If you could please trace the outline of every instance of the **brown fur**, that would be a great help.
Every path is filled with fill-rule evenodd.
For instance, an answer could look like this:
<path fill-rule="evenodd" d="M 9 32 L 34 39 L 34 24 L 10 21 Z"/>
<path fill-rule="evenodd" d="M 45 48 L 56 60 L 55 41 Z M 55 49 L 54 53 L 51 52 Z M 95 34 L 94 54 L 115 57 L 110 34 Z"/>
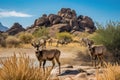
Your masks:
<path fill-rule="evenodd" d="M 39 61 L 40 68 L 43 61 L 43 69 L 45 73 L 45 66 L 44 68 L 46 61 L 47 60 L 52 61 L 53 65 L 52 68 L 52 70 L 55 64 L 54 58 L 55 59 L 59 66 L 59 75 L 60 73 L 60 60 L 59 62 L 60 54 L 61 54 L 60 50 L 56 49 L 44 50 L 39 50 L 39 46 L 40 48 L 39 44 L 33 44 L 31 45 L 37 49 L 38 50 L 34 53 L 36 53 L 36 56 Z"/>

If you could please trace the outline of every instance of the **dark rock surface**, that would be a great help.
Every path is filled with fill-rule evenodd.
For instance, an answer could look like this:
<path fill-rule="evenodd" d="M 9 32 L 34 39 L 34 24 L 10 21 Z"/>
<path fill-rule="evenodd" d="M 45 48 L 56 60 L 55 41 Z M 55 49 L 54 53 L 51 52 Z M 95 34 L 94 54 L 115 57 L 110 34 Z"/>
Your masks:
<path fill-rule="evenodd" d="M 8 33 L 10 35 L 15 35 L 20 32 L 21 32 L 26 30 L 22 27 L 23 26 L 18 23 L 14 23 L 12 27 L 5 32 Z"/>
<path fill-rule="evenodd" d="M 57 30 L 59 31 L 62 32 L 66 31 L 69 32 L 73 32 L 80 31 L 78 32 L 86 31 L 90 33 L 94 32 L 96 29 L 96 28 L 93 21 L 90 17 L 81 15 L 77 16 L 76 11 L 69 8 L 63 8 L 56 14 L 49 14 L 48 16 L 45 14 L 44 14 L 39 18 L 34 21 L 34 25 L 33 25 L 34 27 L 38 26 L 42 27 L 40 26 L 51 27 L 55 27 L 53 26 L 57 24 L 62 28 L 57 28 L 61 30 Z M 60 25 L 58 24 L 64 24 L 68 25 L 63 27 L 62 25 Z"/>

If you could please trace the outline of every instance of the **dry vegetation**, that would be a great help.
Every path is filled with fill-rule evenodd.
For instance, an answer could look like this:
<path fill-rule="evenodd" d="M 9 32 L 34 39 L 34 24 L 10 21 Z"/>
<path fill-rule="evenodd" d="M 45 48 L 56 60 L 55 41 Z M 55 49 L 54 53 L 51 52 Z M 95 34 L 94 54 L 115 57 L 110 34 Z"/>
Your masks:
<path fill-rule="evenodd" d="M 15 55 L 4 60 L 0 60 L 0 65 L 2 65 L 2 67 L 0 66 L 1 67 L 0 70 L 0 80 L 46 80 L 48 77 L 50 73 L 50 69 L 47 69 L 46 75 L 43 74 L 42 69 L 38 68 L 40 67 L 35 65 L 33 60 L 32 60 L 28 57 L 25 55 L 21 55 L 21 53 L 19 58 Z M 65 64 L 66 63 L 73 62 L 71 61 L 72 59 L 70 58 L 74 56 L 72 54 L 76 55 L 78 57 L 76 57 L 79 62 L 79 64 L 81 64 L 80 62 L 83 62 L 88 65 L 87 63 L 91 61 L 90 60 L 88 57 L 89 56 L 85 46 L 80 45 L 79 40 L 84 37 L 91 38 L 92 38 L 92 37 L 97 35 L 97 33 L 91 34 L 85 33 L 81 33 L 81 35 L 79 36 L 72 36 L 73 41 L 76 41 L 71 43 L 70 43 L 66 45 L 61 45 L 58 47 L 56 47 L 56 42 L 54 42 L 52 46 L 48 46 L 47 44 L 47 48 L 57 48 L 61 50 L 62 51 L 64 51 L 64 55 L 65 54 L 69 54 L 69 56 L 67 55 L 67 57 L 63 58 L 62 58 L 61 62 Z M 114 65 L 110 64 L 106 64 L 106 67 L 102 74 L 97 73 L 96 78 L 97 76 L 97 80 L 120 80 L 120 66 L 117 64 Z M 8 45 L 13 45 L 13 43 L 16 47 L 19 42 L 17 39 L 12 37 L 12 39 L 10 39 L 9 36 L 6 40 Z M 30 44 L 23 44 L 21 45 L 19 45 L 23 48 L 30 48 Z M 27 37 L 25 36 L 22 38 L 25 40 L 26 43 L 32 42 L 31 41 L 32 40 L 32 36 L 31 39 L 30 41 L 27 40 L 30 40 L 28 39 L 24 39 L 25 38 Z M 111 54 L 107 55 L 110 59 L 114 59 L 110 56 L 109 55 Z M 77 64 L 78 64 L 74 59 L 72 60 Z M 2 48 L 0 48 L 0 51 L 2 51 Z M 28 41 L 29 42 L 27 42 L 26 41 Z M 119 41 L 118 42 L 119 44 Z"/>
<path fill-rule="evenodd" d="M 97 76 L 97 80 L 120 80 L 120 66 L 117 64 L 111 65 L 113 64 L 107 64 L 106 67 L 107 67 L 103 72 L 103 74 L 99 75 L 98 72 L 96 78 Z"/>
<path fill-rule="evenodd" d="M 50 73 L 50 69 L 47 68 L 47 72 L 46 72 L 47 74 L 45 75 L 43 74 L 42 69 L 41 69 L 37 66 L 35 65 L 33 60 L 32 60 L 28 57 L 26 55 L 20 54 L 20 57 L 19 58 L 15 57 L 17 56 L 15 55 L 4 60 L 0 60 L 0 64 L 2 67 L 0 69 L 0 80 L 46 80 L 48 77 Z"/>

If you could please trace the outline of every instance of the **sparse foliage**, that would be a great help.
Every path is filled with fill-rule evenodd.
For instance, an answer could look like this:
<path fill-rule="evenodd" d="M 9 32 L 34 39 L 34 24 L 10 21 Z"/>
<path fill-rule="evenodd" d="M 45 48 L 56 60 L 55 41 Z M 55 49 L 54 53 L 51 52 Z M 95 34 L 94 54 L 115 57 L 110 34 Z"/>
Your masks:
<path fill-rule="evenodd" d="M 45 27 L 41 27 L 37 29 L 33 34 L 34 36 L 38 38 L 41 37 L 45 36 L 48 37 L 48 29 Z"/>
<path fill-rule="evenodd" d="M 72 41 L 72 35 L 70 33 L 66 32 L 61 32 L 63 33 L 57 33 L 56 36 L 59 40 Z"/>
<path fill-rule="evenodd" d="M 0 46 L 2 47 L 6 47 L 6 43 L 5 39 L 6 39 L 8 35 L 5 33 L 0 33 Z"/>
<path fill-rule="evenodd" d="M 96 79 L 99 80 L 120 80 L 120 66 L 117 64 L 112 65 L 110 64 L 106 64 L 106 68 L 107 67 L 105 71 L 104 69 L 102 76 L 101 74 L 100 76 L 98 72 L 96 77 L 98 78 Z"/>
<path fill-rule="evenodd" d="M 29 33 L 20 33 L 19 36 L 20 41 L 23 43 L 30 43 L 32 41 L 33 37 L 33 35 Z"/>
<path fill-rule="evenodd" d="M 18 39 L 14 36 L 8 36 L 6 39 L 6 43 L 8 47 L 18 47 L 20 44 L 20 40 Z"/>
<path fill-rule="evenodd" d="M 119 62 L 120 58 L 120 22 L 114 22 L 110 21 L 110 22 L 105 25 L 107 26 L 103 26 L 99 24 L 97 24 L 98 30 L 97 28 L 96 35 L 93 37 L 92 38 L 95 42 L 97 44 L 102 44 L 106 46 L 108 50 L 112 52 L 115 60 L 115 61 Z"/>

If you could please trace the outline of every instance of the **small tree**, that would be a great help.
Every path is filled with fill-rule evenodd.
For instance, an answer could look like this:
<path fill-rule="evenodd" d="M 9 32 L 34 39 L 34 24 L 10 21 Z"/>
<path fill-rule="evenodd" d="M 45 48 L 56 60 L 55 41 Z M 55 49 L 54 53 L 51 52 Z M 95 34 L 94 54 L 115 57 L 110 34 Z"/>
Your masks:
<path fill-rule="evenodd" d="M 47 38 L 49 33 L 47 28 L 45 27 L 41 27 L 37 29 L 33 34 L 34 36 L 38 38 L 41 37 L 46 36 Z"/>
<path fill-rule="evenodd" d="M 33 37 L 33 35 L 29 33 L 20 33 L 18 37 L 19 37 L 20 41 L 23 43 L 30 43 L 32 41 Z"/>
<path fill-rule="evenodd" d="M 72 41 L 72 35 L 70 33 L 66 32 L 60 32 L 62 33 L 57 33 L 56 36 L 59 40 Z"/>

